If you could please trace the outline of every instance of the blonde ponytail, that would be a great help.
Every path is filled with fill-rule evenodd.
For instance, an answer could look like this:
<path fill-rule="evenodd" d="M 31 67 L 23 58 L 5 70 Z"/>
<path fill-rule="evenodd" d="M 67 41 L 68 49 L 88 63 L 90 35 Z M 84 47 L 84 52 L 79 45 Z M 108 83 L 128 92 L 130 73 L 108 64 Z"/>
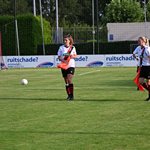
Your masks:
<path fill-rule="evenodd" d="M 149 46 L 149 39 L 145 37 L 140 37 L 138 38 L 145 42 L 145 45 L 148 46 Z"/>
<path fill-rule="evenodd" d="M 149 39 L 147 37 L 146 40 L 145 44 L 148 46 L 149 46 Z"/>

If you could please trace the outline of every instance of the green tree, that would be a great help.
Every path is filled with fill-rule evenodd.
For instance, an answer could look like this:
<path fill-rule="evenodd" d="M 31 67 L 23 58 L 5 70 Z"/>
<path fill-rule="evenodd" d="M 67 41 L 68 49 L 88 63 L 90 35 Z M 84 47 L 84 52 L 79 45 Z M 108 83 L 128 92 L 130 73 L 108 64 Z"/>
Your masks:
<path fill-rule="evenodd" d="M 13 15 L 14 13 L 14 1 L 12 0 L 0 0 L 0 15 Z M 16 0 L 16 13 L 18 14 L 22 14 L 31 12 L 31 7 L 29 7 L 28 2 L 25 0 Z"/>
<path fill-rule="evenodd" d="M 55 0 L 41 0 L 42 9 L 43 17 L 47 19 L 47 20 L 51 19 L 49 18 L 54 15 L 53 13 L 55 4 Z M 39 0 L 35 0 L 36 4 L 36 12 L 38 16 L 40 13 Z M 27 0 L 28 5 L 32 8 L 31 12 L 33 13 L 33 0 Z"/>
<path fill-rule="evenodd" d="M 45 44 L 50 44 L 52 42 L 52 38 L 51 35 L 52 35 L 51 31 L 51 27 L 49 22 L 45 19 L 43 19 L 44 33 L 44 40 Z M 40 16 L 37 16 L 36 19 L 38 20 L 39 24 L 41 24 L 40 20 Z M 41 41 L 42 41 L 42 35 L 41 37 Z M 42 43 L 43 42 L 41 42 L 41 43 Z"/>
<path fill-rule="evenodd" d="M 143 20 L 143 10 L 140 6 L 140 3 L 135 1 L 136 0 L 112 0 L 110 4 L 106 6 L 106 8 L 105 12 L 106 12 L 103 19 L 104 19 L 105 23 L 112 22 L 138 22 Z"/>
<path fill-rule="evenodd" d="M 0 15 L 10 14 L 11 10 L 12 12 L 11 5 L 11 1 L 9 0 L 0 0 Z"/>
<path fill-rule="evenodd" d="M 59 17 L 60 21 L 64 21 L 71 24 L 78 24 L 80 22 L 79 17 L 80 13 L 81 15 L 80 3 L 79 5 L 78 0 L 68 0 L 70 1 L 66 0 L 62 0 L 64 1 L 59 1 Z"/>
<path fill-rule="evenodd" d="M 92 0 L 58 0 L 59 12 L 59 20 L 60 26 L 64 26 L 65 24 L 69 25 L 68 24 L 72 25 L 73 24 L 85 24 L 92 25 Z M 56 0 L 42 0 L 41 3 L 42 3 L 42 7 L 43 17 L 50 21 L 51 25 L 54 26 L 55 26 L 56 20 Z M 110 3 L 111 0 L 100 1 L 100 0 L 98 2 L 99 9 L 98 12 L 100 21 L 101 23 L 101 16 L 103 16 L 106 5 Z M 39 14 L 39 1 L 36 1 L 36 6 L 37 14 Z M 32 7 L 33 7 L 33 0 L 27 0 L 29 6 Z M 94 0 L 95 6 L 95 23 L 96 21 L 96 16 L 97 12 L 96 7 L 96 0 Z"/>
<path fill-rule="evenodd" d="M 147 5 L 147 21 L 150 21 L 150 2 L 148 2 Z"/>
<path fill-rule="evenodd" d="M 59 20 L 60 26 L 62 26 L 66 24 L 68 25 L 68 24 L 72 25 L 73 24 L 85 24 L 92 25 L 92 0 L 58 0 L 59 12 Z M 42 3 L 42 7 L 43 17 L 50 21 L 51 25 L 55 26 L 56 20 L 56 0 L 42 0 L 41 3 Z M 106 5 L 110 3 L 111 0 L 106 0 L 104 1 L 98 1 L 99 10 L 98 11 L 100 21 L 101 23 L 101 16 L 103 16 Z M 37 14 L 39 14 L 39 1 L 36 1 L 36 6 Z M 27 0 L 28 3 L 30 7 L 33 7 L 33 0 Z M 96 16 L 97 12 L 96 7 L 96 0 L 94 0 L 95 6 L 95 23 L 96 21 Z"/>
<path fill-rule="evenodd" d="M 25 0 L 16 0 L 16 13 L 19 14 L 31 13 L 31 7 L 29 7 L 28 2 Z M 12 0 L 11 1 L 11 5 L 13 8 L 14 2 L 13 4 Z"/>
<path fill-rule="evenodd" d="M 59 4 L 59 9 L 60 9 L 59 13 L 64 13 L 66 18 L 72 23 L 70 24 L 83 24 L 92 25 L 92 0 L 73 0 L 67 1 L 69 0 L 63 0 L 65 1 L 60 1 Z M 104 9 L 106 6 L 111 0 L 99 1 L 98 2 L 98 12 L 96 11 L 97 7 L 96 0 L 94 0 L 94 4 L 95 10 L 94 15 L 95 13 L 95 23 L 96 21 L 96 14 L 98 13 L 99 20 L 101 20 L 101 17 L 104 13 Z M 68 8 L 66 9 L 63 8 Z M 63 18 L 65 17 L 60 17 Z M 70 15 L 67 15 L 68 14 Z"/>

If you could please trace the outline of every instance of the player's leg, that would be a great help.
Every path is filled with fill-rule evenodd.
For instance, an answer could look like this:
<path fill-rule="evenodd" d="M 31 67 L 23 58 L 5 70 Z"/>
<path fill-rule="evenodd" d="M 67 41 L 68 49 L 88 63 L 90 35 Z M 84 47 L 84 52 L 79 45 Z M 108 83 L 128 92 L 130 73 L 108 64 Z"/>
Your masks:
<path fill-rule="evenodd" d="M 138 65 L 137 68 L 136 72 L 138 73 L 140 67 Z M 137 87 L 137 90 L 139 90 L 139 87 Z"/>
<path fill-rule="evenodd" d="M 67 75 L 67 70 L 61 69 L 62 75 L 64 79 L 65 84 L 66 92 L 68 96 L 67 99 L 69 99 L 69 93 L 70 95 L 69 86 Z"/>
<path fill-rule="evenodd" d="M 68 74 L 67 76 L 69 85 L 69 92 L 70 90 L 69 96 L 69 100 L 73 100 L 74 98 L 74 86 L 72 81 L 73 75 L 72 74 Z"/>
<path fill-rule="evenodd" d="M 66 86 L 65 84 L 67 95 L 68 95 L 67 98 L 68 100 L 70 97 L 70 92 L 68 79 L 67 77 L 64 77 L 64 79 Z"/>
<path fill-rule="evenodd" d="M 144 77 L 140 77 L 139 79 L 139 83 L 147 90 L 148 90 L 148 87 L 146 81 L 145 83 L 145 78 Z"/>
<path fill-rule="evenodd" d="M 69 68 L 68 71 L 67 78 L 69 86 L 69 92 L 70 92 L 69 96 L 69 100 L 73 100 L 74 98 L 74 85 L 72 81 L 74 75 L 75 69 L 76 68 Z"/>
<path fill-rule="evenodd" d="M 145 100 L 149 101 L 150 99 L 150 79 L 147 79 L 147 85 L 149 94 L 147 99 Z"/>
<path fill-rule="evenodd" d="M 147 97 L 146 101 L 150 100 L 150 90 L 148 85 L 146 81 L 145 83 L 145 78 L 139 78 L 139 82 L 148 92 L 148 99 Z"/>
<path fill-rule="evenodd" d="M 149 96 L 147 96 L 149 97 L 145 100 L 150 101 L 150 67 L 148 65 L 146 74 L 147 78 L 147 84 Z"/>
<path fill-rule="evenodd" d="M 145 82 L 144 85 L 145 87 L 148 91 L 148 99 L 147 97 L 146 101 L 150 101 L 150 66 L 146 66 L 145 68 L 144 75 L 145 73 L 145 77 L 147 80 L 146 84 Z"/>
<path fill-rule="evenodd" d="M 150 67 L 148 66 L 149 67 L 146 66 L 145 68 L 145 66 L 141 68 L 140 76 L 139 81 L 142 86 L 148 91 L 148 98 L 145 100 L 148 101 L 150 100 Z M 144 81 L 147 79 L 147 82 Z"/>

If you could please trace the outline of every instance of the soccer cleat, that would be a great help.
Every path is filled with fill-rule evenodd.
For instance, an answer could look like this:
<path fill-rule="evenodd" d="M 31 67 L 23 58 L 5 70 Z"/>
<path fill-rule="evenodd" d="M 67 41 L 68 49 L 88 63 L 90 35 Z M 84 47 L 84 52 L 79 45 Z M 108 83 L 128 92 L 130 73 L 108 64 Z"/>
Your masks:
<path fill-rule="evenodd" d="M 150 94 L 149 94 L 147 99 L 144 101 L 150 101 Z"/>
<path fill-rule="evenodd" d="M 65 99 L 69 100 L 70 98 L 70 96 L 69 96 Z"/>
<path fill-rule="evenodd" d="M 70 98 L 67 100 L 71 101 L 69 100 L 74 100 L 74 97 L 68 97 Z"/>
<path fill-rule="evenodd" d="M 72 94 L 70 94 L 67 99 L 68 100 L 74 100 L 74 98 Z"/>
<path fill-rule="evenodd" d="M 150 101 L 150 97 L 149 97 L 144 101 Z"/>

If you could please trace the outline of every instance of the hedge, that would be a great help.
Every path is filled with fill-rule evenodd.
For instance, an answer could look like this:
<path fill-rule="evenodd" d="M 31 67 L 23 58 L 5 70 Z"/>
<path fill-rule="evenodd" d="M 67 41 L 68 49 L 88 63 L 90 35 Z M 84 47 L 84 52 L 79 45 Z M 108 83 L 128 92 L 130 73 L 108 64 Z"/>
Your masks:
<path fill-rule="evenodd" d="M 20 55 L 36 55 L 37 53 L 37 46 L 40 44 L 42 44 L 42 38 L 40 20 L 37 18 L 30 14 L 26 14 L 28 15 L 18 16 L 17 15 L 18 27 L 19 41 L 20 51 Z M 0 19 L 0 30 L 2 34 L 2 49 L 3 55 L 15 55 L 19 54 L 17 52 L 16 40 L 15 29 L 14 19 L 13 16 L 1 16 Z M 47 31 L 46 32 L 47 35 L 45 36 L 48 40 L 47 41 L 48 44 L 51 43 L 51 38 L 49 37 L 48 39 L 47 34 L 48 35 L 50 36 L 50 23 L 44 20 L 44 25 L 45 23 L 48 27 L 49 25 L 49 30 Z"/>
<path fill-rule="evenodd" d="M 109 42 L 101 43 L 100 41 L 99 46 L 99 53 L 97 49 L 97 45 L 95 42 L 95 54 L 128 54 L 132 52 L 135 47 L 136 45 L 137 47 L 137 42 L 135 41 L 125 41 L 121 42 L 111 42 L 107 43 Z M 84 43 L 80 44 L 75 44 L 76 49 L 78 54 L 93 54 L 93 43 Z M 47 55 L 56 55 L 59 47 L 62 44 L 49 44 L 51 45 L 47 45 L 45 46 L 46 54 Z M 38 54 L 41 55 L 42 53 L 42 47 L 40 44 L 38 47 Z"/>
<path fill-rule="evenodd" d="M 16 53 L 15 48 L 15 31 L 14 33 L 15 28 L 14 21 L 13 17 L 9 16 L 5 16 L 5 17 L 0 16 L 0 31 L 2 35 L 2 49 L 3 55 L 9 54 L 13 54 Z"/>

